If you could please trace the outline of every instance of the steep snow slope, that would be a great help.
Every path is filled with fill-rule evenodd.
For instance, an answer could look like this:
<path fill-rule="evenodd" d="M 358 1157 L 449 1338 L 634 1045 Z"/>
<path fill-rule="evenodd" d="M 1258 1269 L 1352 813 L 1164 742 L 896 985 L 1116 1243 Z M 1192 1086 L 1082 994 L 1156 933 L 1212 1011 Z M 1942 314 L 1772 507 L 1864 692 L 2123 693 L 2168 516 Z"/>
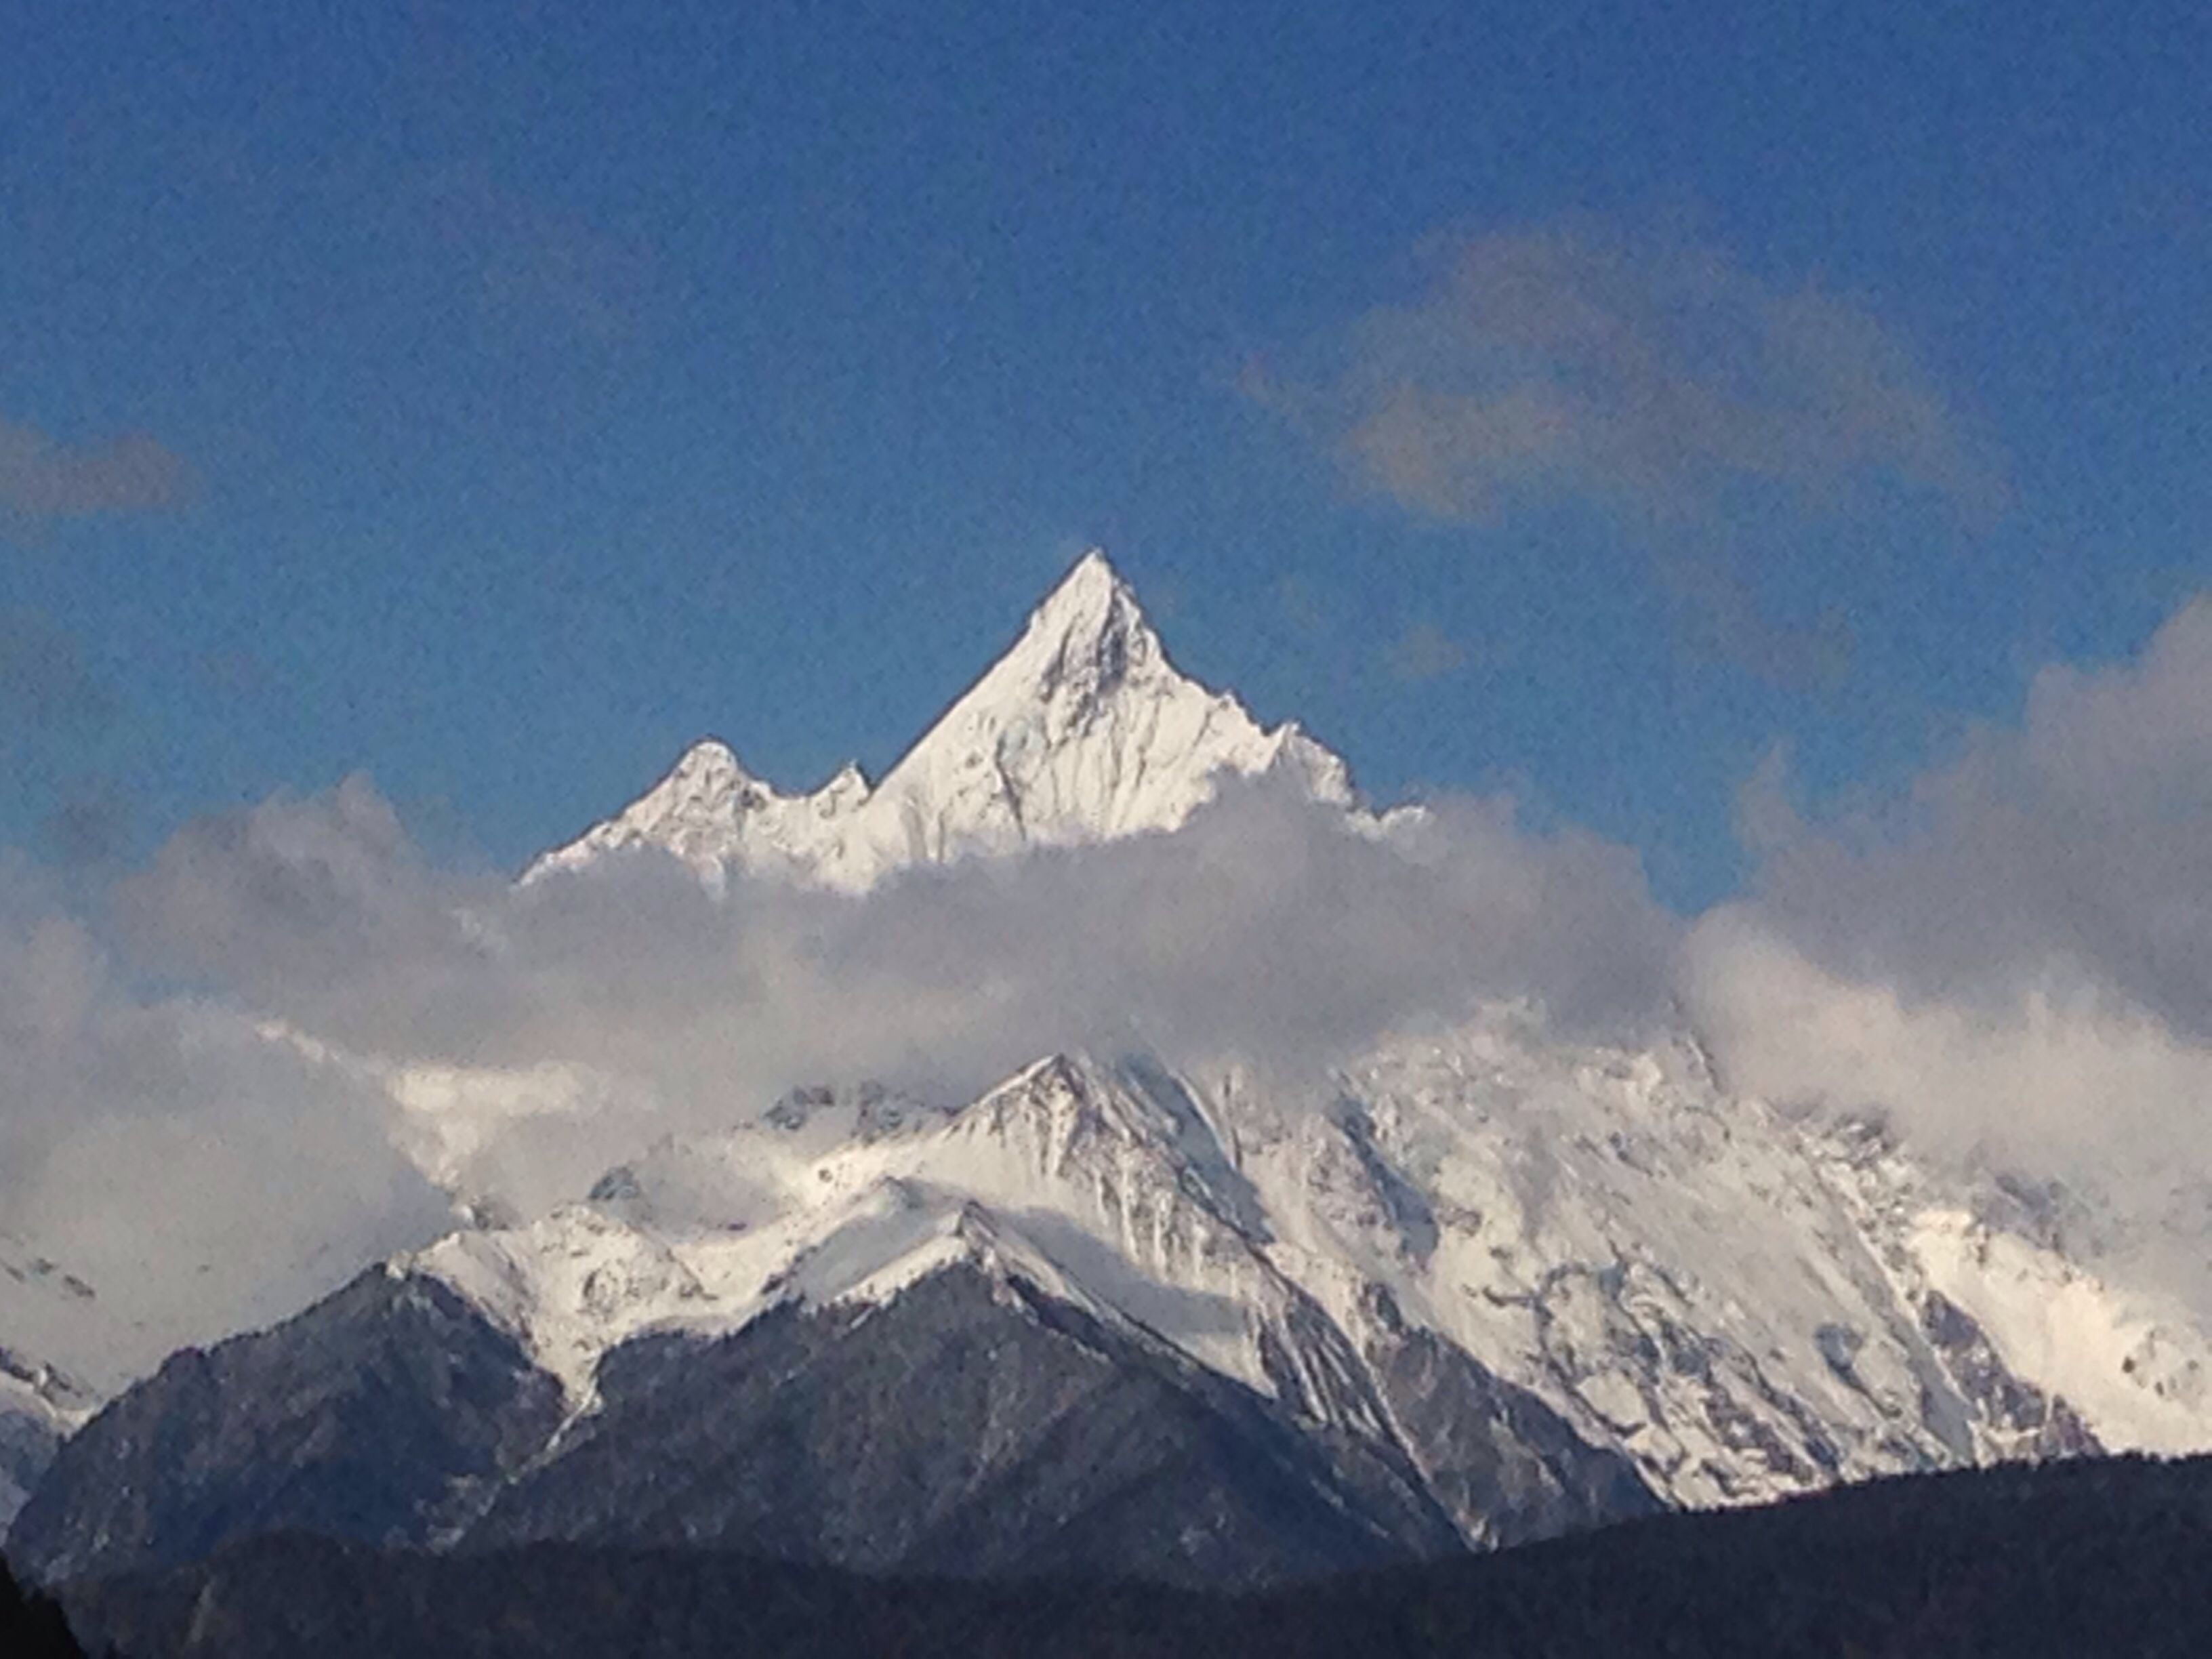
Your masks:
<path fill-rule="evenodd" d="M 856 822 L 842 873 L 857 885 L 909 863 L 945 861 L 965 854 L 1105 839 L 1176 828 L 1212 795 L 1220 777 L 1287 768 L 1317 797 L 1349 804 L 1350 787 L 1342 763 L 1291 724 L 1263 731 L 1233 696 L 1208 691 L 1175 670 L 1130 591 L 1097 550 L 1085 556 L 1035 613 L 1017 644 L 894 767 Z"/>
<path fill-rule="evenodd" d="M 1443 1039 L 1397 1044 L 1348 1073 L 1334 1110 L 1291 1117 L 1241 1135 L 1247 1164 L 1284 1239 L 1275 1256 L 1348 1327 L 1359 1329 L 1372 1285 L 1384 1286 L 1405 1316 L 1444 1334 L 1500 1376 L 1532 1389 L 1597 1443 L 1619 1445 L 1670 1499 L 1692 1504 L 1764 1498 L 1878 1473 L 1974 1462 L 2019 1449 L 2033 1389 L 2012 1373 L 2027 1355 L 1981 1356 L 2020 1397 L 2011 1411 L 1929 1334 L 1925 1298 L 1911 1281 L 1911 1214 L 1856 1207 L 1809 1127 L 1720 1091 L 1688 1043 L 1644 1052 L 1561 1045 L 1525 1018 L 1503 1011 Z M 1909 1165 L 1859 1171 L 1905 1189 Z M 2059 1425 L 2050 1449 L 2090 1443 Z"/>
<path fill-rule="evenodd" d="M 1263 730 L 1233 696 L 1210 691 L 1176 671 L 1130 592 L 1100 551 L 1086 555 L 1036 611 L 1014 646 L 917 742 L 875 789 L 850 765 L 813 795 L 784 796 L 746 772 L 726 747 L 711 740 L 695 746 L 668 776 L 620 814 L 535 861 L 521 878 L 526 884 L 629 848 L 657 848 L 683 859 L 717 887 L 733 872 L 775 873 L 860 890 L 898 868 L 1024 848 L 1085 842 L 1176 828 L 1229 777 L 1284 769 L 1316 798 L 1350 805 L 1352 791 L 1343 763 L 1291 724 Z"/>
<path fill-rule="evenodd" d="M 1182 1141 L 1188 1127 L 1136 1083 L 1080 1060 L 1056 1056 L 1028 1069 L 957 1115 L 914 1108 L 863 1123 L 868 1095 L 848 1102 L 808 1091 L 788 1098 L 758 1124 L 664 1146 L 600 1182 L 597 1198 L 520 1228 L 457 1234 L 404 1264 L 445 1279 L 516 1335 L 585 1404 L 597 1358 L 644 1330 L 732 1329 L 787 1298 L 817 1305 L 889 1294 L 969 1244 L 986 1226 L 1038 1289 L 1097 1314 L 1130 1317 L 1210 1367 L 1267 1394 L 1294 1390 L 1316 1419 L 1375 1426 L 1362 1401 L 1340 1386 L 1341 1336 L 1311 1320 L 1309 1300 L 1275 1268 Z"/>

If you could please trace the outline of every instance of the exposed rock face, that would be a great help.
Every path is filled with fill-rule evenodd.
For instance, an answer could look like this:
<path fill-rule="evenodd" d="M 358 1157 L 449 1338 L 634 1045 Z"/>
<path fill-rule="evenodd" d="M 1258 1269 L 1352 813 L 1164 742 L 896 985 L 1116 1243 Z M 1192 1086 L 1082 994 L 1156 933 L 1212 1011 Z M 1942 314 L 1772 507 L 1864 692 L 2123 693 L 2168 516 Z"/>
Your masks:
<path fill-rule="evenodd" d="M 1378 1389 L 1427 1487 L 1474 1546 L 1502 1547 L 1664 1509 L 1626 1455 L 1586 1443 L 1564 1419 L 1530 1391 L 1506 1383 L 1433 1331 L 1407 1326 L 1385 1291 L 1370 1292 L 1376 1335 L 1369 1350 Z"/>
<path fill-rule="evenodd" d="M 961 1577 L 1066 1573 L 1212 1585 L 1256 1583 L 1459 1551 L 1471 1536 L 1460 1517 L 1482 1516 L 1482 1542 L 1533 1536 L 1657 1506 L 1622 1459 L 1586 1448 L 1543 1407 L 1431 1343 L 1386 1374 L 1401 1391 L 1411 1378 L 1419 1443 L 1328 1423 L 1206 1369 L 1152 1331 L 1042 1291 L 1023 1250 L 966 1211 L 914 1276 L 878 1297 L 776 1304 L 730 1335 L 641 1334 L 609 1351 L 595 1371 L 593 1410 L 564 1422 L 558 1382 L 435 1278 L 371 1275 L 276 1330 L 177 1358 L 107 1409 L 68 1449 L 23 1517 L 14 1553 L 33 1575 L 52 1580 L 171 1565 L 257 1534 L 295 1528 L 376 1543 L 487 1545 L 545 1539 L 641 1546 L 704 1544 L 777 1559 Z M 1465 1390 L 1420 1390 L 1420 1367 L 1442 1365 Z"/>
<path fill-rule="evenodd" d="M 561 1418 L 561 1390 L 502 1333 L 443 1284 L 372 1270 L 306 1313 L 270 1330 L 175 1354 L 153 1377 L 123 1394 L 69 1442 L 15 1522 L 9 1553 L 30 1573 L 48 1581 L 197 1559 L 231 1538 L 292 1528 L 374 1542 L 429 1542 L 468 1513 L 476 1489 L 504 1478 L 543 1445 Z"/>
<path fill-rule="evenodd" d="M 1267 1402 L 1127 1328 L 1117 1329 L 980 1263 L 963 1263 L 931 1273 L 885 1304 L 805 1311 L 787 1306 L 720 1340 L 645 1337 L 614 1352 L 599 1376 L 602 1404 L 544 1464 L 506 1489 L 470 1540 L 473 1546 L 548 1538 L 644 1545 L 703 1544 L 755 1555 L 958 1577 L 1054 1573 L 1233 1585 L 1455 1550 L 1460 1538 L 1390 1447 L 1318 1440 Z"/>

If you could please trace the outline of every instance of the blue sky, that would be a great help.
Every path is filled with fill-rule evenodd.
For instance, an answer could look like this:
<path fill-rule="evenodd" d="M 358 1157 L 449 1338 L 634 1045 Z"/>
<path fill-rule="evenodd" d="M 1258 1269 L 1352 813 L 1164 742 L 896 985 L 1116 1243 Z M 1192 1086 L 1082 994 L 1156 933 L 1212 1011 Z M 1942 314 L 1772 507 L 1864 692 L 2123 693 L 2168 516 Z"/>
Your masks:
<path fill-rule="evenodd" d="M 191 816 L 369 770 L 440 855 L 510 866 L 635 793 L 686 741 L 714 731 L 779 781 L 810 786 L 850 754 L 877 774 L 993 654 L 1083 545 L 1107 545 L 1187 670 L 1328 741 L 1376 793 L 1495 787 L 1640 849 L 1663 898 L 1694 909 L 1741 879 L 1735 797 L 1778 744 L 1817 801 L 1892 791 L 1982 720 L 2012 720 L 2039 666 L 2127 656 L 2206 580 L 2212 181 L 2201 80 L 2212 33 L 2198 8 L 1727 6 L 325 5 L 37 9 L 9 0 L 0 137 L 0 837 L 57 865 L 134 860 Z"/>

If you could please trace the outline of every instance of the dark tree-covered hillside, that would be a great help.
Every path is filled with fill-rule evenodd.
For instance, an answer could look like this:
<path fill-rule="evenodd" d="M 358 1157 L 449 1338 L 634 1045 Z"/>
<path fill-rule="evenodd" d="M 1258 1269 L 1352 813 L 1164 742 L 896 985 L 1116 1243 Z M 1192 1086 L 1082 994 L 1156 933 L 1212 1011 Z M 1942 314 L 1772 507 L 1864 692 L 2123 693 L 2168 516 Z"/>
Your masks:
<path fill-rule="evenodd" d="M 143 1659 L 384 1659 L 393 1653 L 435 1653 L 460 1659 L 700 1659 L 731 1653 L 850 1659 L 895 1651 L 911 1659 L 1011 1659 L 1044 1652 L 1079 1659 L 1215 1659 L 1241 1652 L 1290 1659 L 1449 1655 L 1457 1659 L 1597 1659 L 1597 1656 L 1826 1656 L 1852 1659 L 1944 1655 L 2061 1659 L 2212 1654 L 2212 1460 L 2110 1459 L 1892 1480 L 1763 1509 L 1662 1517 L 1551 1542 L 1241 1597 L 1053 1580 L 948 1583 L 876 1578 L 701 1551 L 623 1552 L 557 1543 L 436 1557 L 294 1536 L 252 1540 L 189 1569 L 70 1587 L 64 1595 L 81 1632 Z"/>

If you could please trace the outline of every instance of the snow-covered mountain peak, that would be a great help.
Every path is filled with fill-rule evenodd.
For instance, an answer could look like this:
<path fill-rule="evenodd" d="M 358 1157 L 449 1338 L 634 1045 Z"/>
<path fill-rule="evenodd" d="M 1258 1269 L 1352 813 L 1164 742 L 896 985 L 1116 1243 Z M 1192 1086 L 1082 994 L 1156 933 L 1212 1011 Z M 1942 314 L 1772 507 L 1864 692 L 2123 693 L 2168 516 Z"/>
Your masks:
<path fill-rule="evenodd" d="M 534 863 L 523 879 L 585 866 L 623 848 L 656 848 L 680 857 L 716 889 L 733 872 L 772 874 L 850 890 L 864 890 L 896 870 L 970 856 L 1094 842 L 1174 829 L 1214 795 L 1223 778 L 1278 772 L 1310 797 L 1349 807 L 1354 797 L 1344 763 L 1292 723 L 1263 729 L 1234 696 L 1210 690 L 1176 670 L 1129 587 L 1100 551 L 1087 553 L 1034 611 L 1014 643 L 874 787 L 851 765 L 810 795 L 786 796 L 745 770 L 725 744 L 697 744 L 669 775 L 623 812 Z"/>
<path fill-rule="evenodd" d="M 1035 611 L 1018 642 L 969 696 L 1012 705 L 1063 704 L 1069 717 L 1079 718 L 1124 686 L 1180 677 L 1168 664 L 1159 640 L 1144 617 L 1133 592 L 1100 552 L 1095 550 L 1086 554 Z"/>
<path fill-rule="evenodd" d="M 1262 729 L 1233 696 L 1212 691 L 1176 670 L 1128 588 L 1101 554 L 1086 555 L 1032 615 L 1017 641 L 896 765 L 856 823 L 849 871 L 860 885 L 889 869 L 1035 847 L 1077 844 L 1174 830 L 1214 795 L 1224 776 L 1254 776 L 1282 768 L 1313 797 L 1349 805 L 1352 795 L 1343 763 L 1291 725 Z"/>

